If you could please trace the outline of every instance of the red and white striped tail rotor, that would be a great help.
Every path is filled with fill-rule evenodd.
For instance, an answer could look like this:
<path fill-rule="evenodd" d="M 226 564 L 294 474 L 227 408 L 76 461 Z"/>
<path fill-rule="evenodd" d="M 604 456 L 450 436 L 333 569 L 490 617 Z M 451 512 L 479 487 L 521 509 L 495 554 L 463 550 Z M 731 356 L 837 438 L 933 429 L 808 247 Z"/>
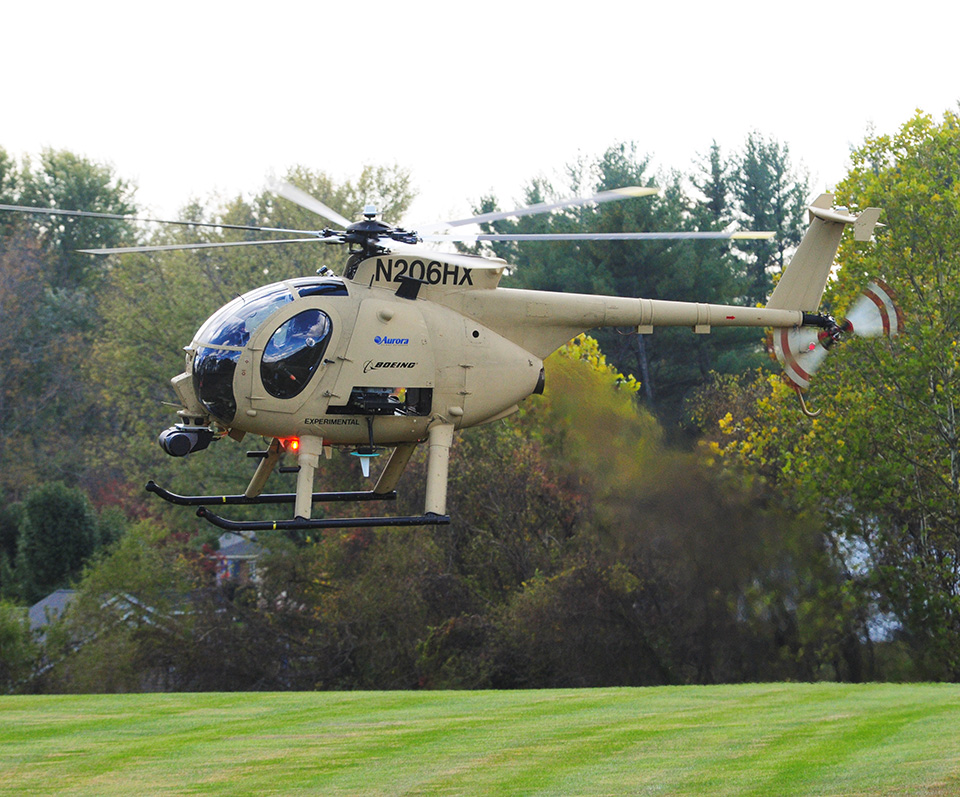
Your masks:
<path fill-rule="evenodd" d="M 880 280 L 870 283 L 854 304 L 847 316 L 845 323 L 851 327 L 850 331 L 855 335 L 863 337 L 897 336 L 903 327 L 903 318 L 893 298 L 892 290 Z"/>
<path fill-rule="evenodd" d="M 775 328 L 773 335 L 773 350 L 784 371 L 786 379 L 799 389 L 807 389 L 813 375 L 828 353 L 828 349 L 820 339 L 821 330 L 815 327 Z"/>
<path fill-rule="evenodd" d="M 784 369 L 784 376 L 796 389 L 803 390 L 808 388 L 813 375 L 822 363 L 833 344 L 848 334 L 864 337 L 894 336 L 899 334 L 904 326 L 903 317 L 894 300 L 892 290 L 880 280 L 870 283 L 852 307 L 846 319 L 829 329 L 812 326 L 774 329 L 771 344 L 772 351 Z"/>

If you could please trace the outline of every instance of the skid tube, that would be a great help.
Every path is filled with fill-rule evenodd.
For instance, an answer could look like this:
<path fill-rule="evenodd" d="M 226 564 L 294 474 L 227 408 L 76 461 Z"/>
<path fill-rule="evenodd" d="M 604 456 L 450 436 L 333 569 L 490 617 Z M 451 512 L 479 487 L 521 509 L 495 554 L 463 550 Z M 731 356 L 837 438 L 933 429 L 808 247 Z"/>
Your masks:
<path fill-rule="evenodd" d="M 254 497 L 248 497 L 244 495 L 228 495 L 186 496 L 170 492 L 150 480 L 145 487 L 147 491 L 157 495 L 170 503 L 187 506 L 201 506 L 209 504 L 233 505 L 294 504 L 297 493 L 282 493 L 264 494 Z M 317 492 L 312 494 L 312 502 L 341 502 L 375 500 L 394 500 L 398 497 L 396 491 L 381 493 L 370 491 L 345 491 L 343 492 Z"/>
<path fill-rule="evenodd" d="M 239 521 L 227 519 L 209 511 L 203 505 L 197 509 L 197 516 L 210 522 L 217 527 L 231 531 L 278 531 L 338 528 L 357 528 L 391 526 L 445 525 L 450 524 L 450 516 L 430 513 L 420 516 L 338 518 L 307 519 L 302 518 L 268 521 Z"/>

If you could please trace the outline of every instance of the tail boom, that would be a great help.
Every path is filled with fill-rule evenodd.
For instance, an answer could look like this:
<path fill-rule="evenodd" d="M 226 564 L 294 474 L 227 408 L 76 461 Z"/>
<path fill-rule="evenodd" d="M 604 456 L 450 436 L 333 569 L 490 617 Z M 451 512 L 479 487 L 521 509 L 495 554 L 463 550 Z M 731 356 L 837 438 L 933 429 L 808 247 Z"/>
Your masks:
<path fill-rule="evenodd" d="M 629 322 L 637 327 L 639 332 L 652 332 L 654 327 L 679 326 L 691 327 L 696 333 L 709 333 L 712 327 L 730 326 L 743 327 L 794 327 L 804 324 L 804 313 L 796 310 L 685 302 L 645 299 L 637 299 L 640 306 L 639 320 Z M 607 326 L 614 325 L 607 322 Z"/>

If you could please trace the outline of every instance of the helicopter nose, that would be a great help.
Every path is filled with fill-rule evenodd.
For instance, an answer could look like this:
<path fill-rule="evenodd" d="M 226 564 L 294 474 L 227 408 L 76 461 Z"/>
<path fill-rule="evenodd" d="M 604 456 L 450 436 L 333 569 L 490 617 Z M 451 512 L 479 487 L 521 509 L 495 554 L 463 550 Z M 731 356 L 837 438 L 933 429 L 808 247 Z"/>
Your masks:
<path fill-rule="evenodd" d="M 237 403 L 233 391 L 233 378 L 240 355 L 240 350 L 230 350 L 213 347 L 203 347 L 198 350 L 193 362 L 193 384 L 196 395 L 205 409 L 216 419 L 228 425 L 233 421 L 237 408 Z"/>

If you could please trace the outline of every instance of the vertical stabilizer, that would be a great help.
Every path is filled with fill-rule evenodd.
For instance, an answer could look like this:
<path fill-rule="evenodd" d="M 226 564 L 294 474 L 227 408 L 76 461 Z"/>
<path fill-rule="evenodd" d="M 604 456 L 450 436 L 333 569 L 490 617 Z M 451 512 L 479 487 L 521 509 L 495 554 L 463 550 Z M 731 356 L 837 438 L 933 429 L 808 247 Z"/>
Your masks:
<path fill-rule="evenodd" d="M 833 194 L 822 194 L 809 207 L 810 225 L 789 265 L 785 270 L 766 306 L 771 309 L 796 310 L 813 313 L 817 311 L 829 276 L 845 225 L 853 223 L 856 240 L 869 240 L 880 213 L 879 208 L 868 208 L 858 215 L 852 215 L 844 209 L 832 209 Z"/>

